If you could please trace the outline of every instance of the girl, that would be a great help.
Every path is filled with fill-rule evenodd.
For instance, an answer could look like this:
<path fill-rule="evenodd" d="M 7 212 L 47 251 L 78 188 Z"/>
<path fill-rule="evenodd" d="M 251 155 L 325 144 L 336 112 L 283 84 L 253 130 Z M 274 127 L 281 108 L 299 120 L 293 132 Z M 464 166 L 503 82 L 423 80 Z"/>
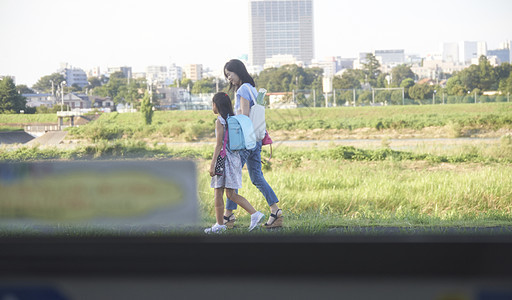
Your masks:
<path fill-rule="evenodd" d="M 235 189 L 240 189 L 242 180 L 242 165 L 240 156 L 238 151 L 232 152 L 226 148 L 226 155 L 224 175 L 215 175 L 215 165 L 219 154 L 223 147 L 224 141 L 224 135 L 227 134 L 226 127 L 227 119 L 228 115 L 234 115 L 231 101 L 228 95 L 222 92 L 214 95 L 212 100 L 213 112 L 218 115 L 216 122 L 216 144 L 209 172 L 212 178 L 211 183 L 211 187 L 215 189 L 214 193 L 215 205 L 216 223 L 210 228 L 205 229 L 205 233 L 219 233 L 227 229 L 223 223 L 224 207 L 223 198 L 225 189 L 227 197 L 246 210 L 251 216 L 251 222 L 249 227 L 249 231 L 253 230 L 260 222 L 264 215 L 262 212 L 256 211 L 250 203 L 246 199 L 235 192 Z"/>
<path fill-rule="evenodd" d="M 271 210 L 270 216 L 267 222 L 263 225 L 268 228 L 278 227 L 282 227 L 282 213 L 277 204 L 279 201 L 273 190 L 264 178 L 261 168 L 261 150 L 262 142 L 258 141 L 256 147 L 251 150 L 242 150 L 240 153 L 242 160 L 242 165 L 246 163 L 252 183 L 258 188 L 265 198 Z M 226 78 L 229 82 L 229 91 L 236 90 L 235 109 L 236 114 L 243 114 L 249 116 L 251 107 L 255 104 L 253 100 L 257 94 L 254 81 L 247 71 L 246 67 L 240 60 L 234 59 L 226 63 L 224 67 L 224 73 Z M 224 224 L 231 228 L 235 220 L 233 210 L 237 208 L 236 202 L 228 196 L 226 204 L 226 209 L 224 219 Z"/>

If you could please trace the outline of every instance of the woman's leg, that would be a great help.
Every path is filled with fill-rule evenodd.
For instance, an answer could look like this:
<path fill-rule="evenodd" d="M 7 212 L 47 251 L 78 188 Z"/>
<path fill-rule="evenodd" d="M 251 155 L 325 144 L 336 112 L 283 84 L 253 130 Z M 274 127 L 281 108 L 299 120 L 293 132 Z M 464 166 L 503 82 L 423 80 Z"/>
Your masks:
<path fill-rule="evenodd" d="M 252 205 L 243 197 L 237 194 L 234 189 L 230 189 L 226 188 L 226 196 L 228 197 L 234 202 L 239 205 L 251 215 L 255 213 L 256 211 Z"/>
<path fill-rule="evenodd" d="M 277 215 L 277 217 L 281 217 L 282 211 L 279 211 L 278 203 L 279 201 L 275 193 L 266 180 L 263 175 L 261 168 L 261 142 L 259 142 L 256 147 L 247 158 L 246 162 L 251 181 L 254 185 L 258 188 L 265 198 L 270 208 L 272 214 Z M 266 224 L 271 224 L 276 220 L 271 214 Z"/>
<path fill-rule="evenodd" d="M 271 209 L 274 207 L 277 212 L 277 204 L 279 201 L 275 193 L 265 179 L 262 172 L 261 167 L 261 145 L 262 147 L 261 141 L 257 143 L 256 149 L 252 150 L 246 161 L 249 174 L 252 182 L 260 191 L 262 193 Z"/>

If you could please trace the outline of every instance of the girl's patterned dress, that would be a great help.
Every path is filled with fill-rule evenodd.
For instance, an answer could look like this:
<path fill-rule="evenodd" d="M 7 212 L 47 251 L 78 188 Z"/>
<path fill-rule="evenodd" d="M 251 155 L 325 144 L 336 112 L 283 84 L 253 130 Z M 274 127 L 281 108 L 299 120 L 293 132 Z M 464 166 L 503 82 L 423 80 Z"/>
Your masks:
<path fill-rule="evenodd" d="M 226 145 L 226 152 L 225 171 L 223 176 L 216 175 L 212 177 L 211 182 L 211 188 L 221 188 L 238 189 L 242 188 L 242 165 L 240 156 L 238 151 L 230 151 Z M 223 131 L 227 135 L 226 128 L 226 121 L 220 116 L 218 116 L 218 119 L 223 126 Z M 216 132 L 216 136 L 220 133 Z"/>

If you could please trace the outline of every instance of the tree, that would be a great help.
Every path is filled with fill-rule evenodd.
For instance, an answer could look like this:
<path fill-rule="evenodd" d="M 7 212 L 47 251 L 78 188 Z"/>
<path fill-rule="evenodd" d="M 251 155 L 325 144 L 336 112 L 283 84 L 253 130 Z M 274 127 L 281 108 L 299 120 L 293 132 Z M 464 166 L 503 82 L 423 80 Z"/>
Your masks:
<path fill-rule="evenodd" d="M 88 79 L 89 85 L 86 87 L 91 90 L 102 85 L 100 78 L 96 77 L 89 77 Z"/>
<path fill-rule="evenodd" d="M 410 79 L 414 80 L 415 76 L 415 75 L 412 71 L 410 66 L 404 64 L 394 67 L 391 71 L 391 86 L 393 87 L 397 87 L 401 86 L 402 81 L 409 78 Z"/>
<path fill-rule="evenodd" d="M 512 93 L 512 72 L 511 72 L 507 80 L 506 79 L 506 84 L 504 88 L 504 92 L 508 93 Z"/>
<path fill-rule="evenodd" d="M 406 98 L 410 98 L 409 91 L 410 88 L 415 84 L 413 79 L 409 78 L 405 78 L 405 79 L 401 81 L 400 87 L 404 88 L 404 97 Z"/>
<path fill-rule="evenodd" d="M 13 79 L 9 77 L 5 77 L 4 79 L 0 80 L 0 113 L 18 113 L 22 110 L 26 110 L 26 98 L 19 94 L 14 83 Z"/>
<path fill-rule="evenodd" d="M 496 90 L 498 87 L 498 83 L 496 80 L 496 72 L 487 59 L 483 54 L 479 59 L 479 65 L 478 65 L 480 73 L 479 76 L 480 80 L 478 84 L 477 83 L 477 88 L 481 90 L 481 91 L 490 90 Z"/>
<path fill-rule="evenodd" d="M 322 76 L 323 70 L 319 68 L 311 68 L 305 69 L 296 65 L 285 65 L 278 68 L 269 68 L 262 71 L 258 76 L 254 76 L 255 82 L 258 87 L 262 87 L 266 89 L 270 92 L 290 92 L 293 90 L 313 89 L 313 83 Z"/>
<path fill-rule="evenodd" d="M 114 102 L 116 104 L 124 102 L 124 99 L 120 93 L 121 86 L 126 86 L 127 80 L 122 72 L 116 72 L 111 74 L 108 83 L 94 89 L 93 94 L 99 96 L 106 97 L 110 97 Z"/>
<path fill-rule="evenodd" d="M 412 99 L 417 100 L 424 100 L 428 98 L 432 98 L 434 89 L 433 87 L 427 84 L 416 84 L 409 89 L 409 94 Z"/>
<path fill-rule="evenodd" d="M 475 65 L 472 65 L 467 68 L 461 71 L 458 75 L 458 76 L 465 91 L 471 91 L 478 87 L 478 86 L 480 82 L 480 70 L 479 66 Z"/>
<path fill-rule="evenodd" d="M 217 85 L 219 86 L 219 90 L 223 90 L 224 84 L 219 81 L 217 83 L 216 78 L 212 77 L 210 78 L 204 78 L 195 82 L 191 91 L 191 93 L 195 94 L 208 93 L 215 93 L 216 91 Z"/>
<path fill-rule="evenodd" d="M 48 93 L 52 92 L 52 80 L 53 82 L 53 86 L 55 91 L 61 83 L 61 82 L 65 81 L 65 79 L 63 75 L 59 73 L 52 73 L 54 74 L 44 76 L 39 79 L 37 83 L 32 86 L 33 89 L 40 92 Z"/>
<path fill-rule="evenodd" d="M 462 96 L 465 94 L 465 87 L 463 86 L 461 81 L 458 75 L 455 75 L 448 79 L 446 85 L 446 90 L 449 95 L 453 95 Z"/>
<path fill-rule="evenodd" d="M 366 82 L 367 82 L 373 87 L 377 87 L 377 79 L 381 73 L 380 69 L 381 65 L 377 59 L 373 54 L 369 53 L 366 56 L 366 63 L 363 63 L 363 70 L 366 76 Z"/>
<path fill-rule="evenodd" d="M 31 89 L 27 86 L 22 84 L 23 85 L 18 85 L 17 84 L 16 89 L 19 94 L 31 94 L 35 93 L 35 91 Z"/>
<path fill-rule="evenodd" d="M 142 100 L 141 105 L 141 112 L 144 118 L 144 120 L 146 125 L 150 125 L 152 123 L 153 111 L 153 105 L 152 105 L 149 93 L 146 91 Z"/>
<path fill-rule="evenodd" d="M 333 88 L 336 89 L 359 89 L 361 88 L 361 84 L 360 80 L 364 77 L 364 73 L 363 75 L 362 70 L 348 69 L 346 70 L 345 70 L 341 76 L 334 76 L 333 81 Z"/>

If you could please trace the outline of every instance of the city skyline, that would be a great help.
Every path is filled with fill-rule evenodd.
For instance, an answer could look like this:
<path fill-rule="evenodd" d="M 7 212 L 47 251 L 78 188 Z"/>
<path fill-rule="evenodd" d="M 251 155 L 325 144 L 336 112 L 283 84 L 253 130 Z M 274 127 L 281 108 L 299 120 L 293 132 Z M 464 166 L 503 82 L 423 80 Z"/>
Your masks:
<path fill-rule="evenodd" d="M 134 72 L 143 72 L 147 66 L 177 64 L 203 64 L 204 68 L 220 69 L 227 60 L 249 53 L 249 1 L 229 0 L 204 1 L 192 0 L 179 3 L 149 0 L 142 3 L 133 1 L 88 1 L 85 5 L 78 2 L 58 0 L 45 1 L 25 0 L 3 0 L 0 4 L 0 34 L 3 38 L 0 53 L 0 75 L 15 76 L 17 84 L 33 85 L 41 77 L 55 72 L 63 61 L 86 71 L 99 66 L 104 73 L 108 67 L 131 66 Z M 475 1 L 444 1 L 434 0 L 429 2 L 392 0 L 384 2 L 378 1 L 363 1 L 356 3 L 347 1 L 313 0 L 315 55 L 316 60 L 331 56 L 357 57 L 358 53 L 386 49 L 404 49 L 406 53 L 424 56 L 430 53 L 441 53 L 443 43 L 468 41 L 487 41 L 487 49 L 497 49 L 500 42 L 512 39 L 512 20 L 508 15 L 512 8 L 512 2 L 505 0 Z"/>

